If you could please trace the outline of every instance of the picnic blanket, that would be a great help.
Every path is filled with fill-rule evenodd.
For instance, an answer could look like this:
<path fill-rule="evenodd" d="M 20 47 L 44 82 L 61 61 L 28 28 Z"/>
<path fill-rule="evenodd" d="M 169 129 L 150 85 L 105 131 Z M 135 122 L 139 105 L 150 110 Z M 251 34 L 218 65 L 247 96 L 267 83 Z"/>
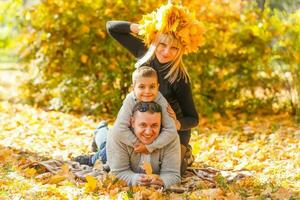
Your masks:
<path fill-rule="evenodd" d="M 72 181 L 77 180 L 86 181 L 86 176 L 92 176 L 96 178 L 101 178 L 101 176 L 107 175 L 107 172 L 103 170 L 103 168 L 100 163 L 96 167 L 92 167 L 85 165 L 80 165 L 79 163 L 72 161 L 65 161 L 55 160 L 51 159 L 53 160 L 48 160 L 31 163 L 32 167 L 40 169 L 41 173 L 36 177 L 39 179 L 44 179 L 51 176 L 50 182 L 54 182 L 63 178 L 68 179 Z M 170 191 L 180 193 L 193 190 L 197 184 L 194 184 L 198 181 L 205 181 L 209 183 L 211 187 L 215 187 L 217 183 L 216 182 L 216 177 L 221 175 L 228 183 L 253 175 L 253 171 L 243 170 L 232 171 L 228 170 L 221 170 L 210 167 L 204 168 L 190 167 L 185 174 L 182 179 L 181 184 L 175 185 L 169 189 Z"/>

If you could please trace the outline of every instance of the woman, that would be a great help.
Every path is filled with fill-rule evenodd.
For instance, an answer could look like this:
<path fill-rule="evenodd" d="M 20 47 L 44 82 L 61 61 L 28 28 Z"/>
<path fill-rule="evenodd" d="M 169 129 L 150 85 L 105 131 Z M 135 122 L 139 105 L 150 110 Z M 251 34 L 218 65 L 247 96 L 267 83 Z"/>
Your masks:
<path fill-rule="evenodd" d="M 178 36 L 178 32 L 183 34 L 190 27 L 184 27 L 187 29 L 178 26 L 176 32 L 165 30 L 166 31 L 155 30 L 151 31 L 156 35 L 147 35 L 147 32 L 144 32 L 148 39 L 148 49 L 144 41 L 135 36 L 140 32 L 141 25 L 123 21 L 109 21 L 107 24 L 107 29 L 110 35 L 133 54 L 138 60 L 135 67 L 139 67 L 145 64 L 155 69 L 158 75 L 159 84 L 159 90 L 167 100 L 171 106 L 168 110 L 171 117 L 176 121 L 176 125 L 180 139 L 181 147 L 181 172 L 184 173 L 188 164 L 193 162 L 186 163 L 191 155 L 189 143 L 191 135 L 191 128 L 198 126 L 199 119 L 192 96 L 190 81 L 189 76 L 182 62 L 182 54 L 191 52 L 187 42 Z M 171 14 L 173 10 L 181 9 L 182 13 L 187 11 L 180 6 L 168 5 L 160 7 L 157 13 L 166 11 Z M 179 23 L 186 24 L 186 19 L 183 19 L 183 15 L 178 18 Z M 154 28 L 159 22 L 153 20 Z M 167 18 L 172 17 L 172 13 L 171 16 L 161 15 Z"/>

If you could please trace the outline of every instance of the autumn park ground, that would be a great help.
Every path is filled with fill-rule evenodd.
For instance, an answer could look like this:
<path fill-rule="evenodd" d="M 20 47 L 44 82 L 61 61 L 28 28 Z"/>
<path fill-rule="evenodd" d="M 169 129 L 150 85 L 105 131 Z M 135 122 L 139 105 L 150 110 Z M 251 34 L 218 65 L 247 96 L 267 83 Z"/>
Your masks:
<path fill-rule="evenodd" d="M 94 128 L 99 121 L 106 118 L 106 116 L 87 116 L 46 110 L 24 104 L 18 97 L 21 92 L 18 87 L 26 77 L 25 73 L 5 66 L 1 66 L 0 75 L 0 185 L 0 199 L 132 199 L 265 199 L 300 199 L 300 126 L 295 123 L 292 117 L 285 113 L 281 113 L 277 115 L 256 115 L 248 116 L 244 114 L 224 118 L 217 114 L 212 118 L 202 118 L 198 127 L 193 130 L 192 141 L 193 153 L 196 159 L 193 168 L 200 167 L 204 168 L 211 167 L 223 170 L 240 170 L 244 169 L 254 172 L 252 176 L 241 179 L 228 184 L 225 179 L 217 179 L 213 185 L 203 180 L 195 179 L 193 187 L 183 193 L 176 193 L 168 191 L 155 190 L 150 188 L 131 188 L 121 186 L 108 175 L 100 180 L 93 179 L 88 182 L 77 180 L 64 168 L 61 174 L 45 176 L 40 176 L 41 171 L 32 164 L 46 159 L 68 160 L 72 157 L 85 153 L 90 153 L 90 145 Z M 111 124 L 114 119 L 110 119 Z"/>

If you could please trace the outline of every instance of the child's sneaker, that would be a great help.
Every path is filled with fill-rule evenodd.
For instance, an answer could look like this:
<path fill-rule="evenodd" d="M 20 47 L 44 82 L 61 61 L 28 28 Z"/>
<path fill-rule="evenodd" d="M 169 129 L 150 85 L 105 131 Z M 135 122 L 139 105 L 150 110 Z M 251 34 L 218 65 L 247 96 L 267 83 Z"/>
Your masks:
<path fill-rule="evenodd" d="M 77 162 L 82 165 L 84 165 L 93 166 L 92 161 L 92 155 L 82 155 L 78 156 L 72 159 L 73 161 Z"/>
<path fill-rule="evenodd" d="M 101 128 L 109 126 L 108 125 L 108 124 L 105 120 L 101 120 L 103 121 L 100 121 L 96 128 L 97 129 L 101 129 Z M 95 135 L 96 131 L 95 129 L 94 133 Z"/>

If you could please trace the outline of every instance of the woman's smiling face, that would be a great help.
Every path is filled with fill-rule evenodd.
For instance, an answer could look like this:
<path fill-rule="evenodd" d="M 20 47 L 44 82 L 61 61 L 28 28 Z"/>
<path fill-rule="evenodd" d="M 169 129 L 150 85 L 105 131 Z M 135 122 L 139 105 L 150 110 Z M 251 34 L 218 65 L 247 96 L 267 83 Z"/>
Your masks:
<path fill-rule="evenodd" d="M 179 42 L 176 40 L 171 38 L 173 37 L 164 34 L 162 35 L 161 35 L 155 51 L 155 55 L 159 62 L 163 64 L 166 63 L 174 61 L 179 51 Z"/>

